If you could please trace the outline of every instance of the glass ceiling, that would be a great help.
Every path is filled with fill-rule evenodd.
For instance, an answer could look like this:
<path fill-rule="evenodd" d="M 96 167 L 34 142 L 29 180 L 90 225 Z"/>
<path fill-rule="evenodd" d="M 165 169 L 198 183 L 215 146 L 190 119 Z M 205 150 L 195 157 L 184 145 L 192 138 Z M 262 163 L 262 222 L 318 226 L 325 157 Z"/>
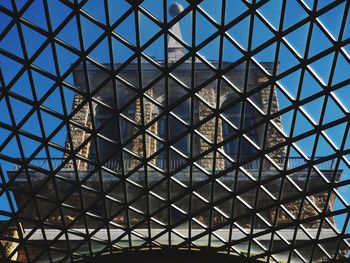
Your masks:
<path fill-rule="evenodd" d="M 78 259 L 128 250 L 158 249 L 168 247 L 193 250 L 212 249 L 218 252 L 261 260 L 265 262 L 313 262 L 318 260 L 331 261 L 348 257 L 350 230 L 349 224 L 350 156 L 349 116 L 350 102 L 350 28 L 349 1 L 285 0 L 260 1 L 254 0 L 103 0 L 2 0 L 0 4 L 0 242 L 0 256 L 24 262 L 68 262 Z"/>

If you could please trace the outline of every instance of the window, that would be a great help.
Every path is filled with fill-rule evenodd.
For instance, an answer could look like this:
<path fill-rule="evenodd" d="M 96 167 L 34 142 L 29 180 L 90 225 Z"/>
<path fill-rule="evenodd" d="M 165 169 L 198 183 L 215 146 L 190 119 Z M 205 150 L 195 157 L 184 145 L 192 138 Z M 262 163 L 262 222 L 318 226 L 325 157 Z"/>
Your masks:
<path fill-rule="evenodd" d="M 258 128 L 248 129 L 258 121 L 258 117 L 253 107 L 249 103 L 245 103 L 243 110 L 242 108 L 243 104 L 236 96 L 230 95 L 224 102 L 221 107 L 226 109 L 223 113 L 224 119 L 222 124 L 222 128 L 223 140 L 228 142 L 224 146 L 225 153 L 229 155 L 233 160 L 238 160 L 238 155 L 239 137 L 241 138 L 240 161 L 244 160 L 250 157 L 256 153 L 256 148 L 245 138 L 243 136 L 238 136 L 238 132 L 242 130 L 249 129 L 245 134 L 249 137 L 249 139 L 258 144 L 260 140 L 260 133 Z M 241 124 L 241 118 L 243 118 L 242 127 Z M 233 139 L 234 135 L 237 135 L 238 137 Z M 258 168 L 256 167 L 249 167 L 252 168 Z M 239 102 L 235 103 L 235 100 Z"/>
<path fill-rule="evenodd" d="M 188 100 L 178 106 L 173 112 L 176 116 L 169 114 L 168 117 L 169 124 L 168 134 L 167 133 L 167 126 L 165 117 L 160 120 L 158 130 L 158 136 L 163 139 L 167 140 L 168 135 L 170 140 L 171 141 L 177 138 L 182 134 L 188 130 L 188 128 L 185 123 L 189 124 L 191 111 L 190 110 L 191 108 L 190 100 Z M 166 167 L 167 151 L 169 151 L 169 162 L 171 170 L 175 169 L 183 164 L 184 160 L 182 156 L 175 151 L 171 149 L 162 151 L 158 159 L 158 163 L 164 170 Z M 189 156 L 190 150 L 190 136 L 191 135 L 187 134 L 182 136 L 183 137 L 175 142 L 171 146 L 185 155 Z M 175 97 L 171 97 L 169 100 L 169 105 L 176 102 L 179 99 Z M 158 150 L 161 150 L 162 146 L 161 144 L 158 144 Z"/>
<path fill-rule="evenodd" d="M 109 168 L 120 169 L 121 149 L 120 145 L 127 132 L 127 126 L 125 122 L 120 120 L 118 121 L 118 116 L 113 113 L 111 109 L 98 105 L 95 111 L 95 121 L 96 129 L 99 129 L 97 140 L 99 158 L 100 162 L 103 162 Z M 96 158 L 96 151 L 93 151 L 92 155 Z"/>

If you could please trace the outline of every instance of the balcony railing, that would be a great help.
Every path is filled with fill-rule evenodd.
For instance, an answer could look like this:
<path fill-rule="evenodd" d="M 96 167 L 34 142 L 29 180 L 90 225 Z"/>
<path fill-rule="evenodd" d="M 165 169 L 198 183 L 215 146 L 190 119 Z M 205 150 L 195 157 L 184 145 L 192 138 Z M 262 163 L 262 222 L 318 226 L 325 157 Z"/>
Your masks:
<path fill-rule="evenodd" d="M 38 167 L 47 170 L 53 169 L 54 170 L 58 168 L 62 163 L 66 159 L 62 158 L 51 158 L 50 160 L 46 158 L 34 158 L 29 162 L 31 166 Z M 123 167 L 125 170 L 130 170 L 134 168 L 138 165 L 138 161 L 136 160 L 127 159 L 122 162 L 118 160 L 112 160 L 104 163 L 104 167 L 117 171 L 121 171 Z M 175 170 L 186 164 L 186 160 L 174 159 L 170 160 L 162 159 L 157 159 L 151 164 L 153 164 L 161 169 L 166 170 L 168 166 L 170 170 Z M 288 167 L 291 169 L 299 167 L 308 163 L 303 158 L 297 157 L 290 157 L 288 160 Z M 332 159 L 324 162 L 322 162 L 316 165 L 320 170 L 333 170 L 335 167 L 335 159 Z M 261 160 L 255 160 L 244 165 L 244 169 L 251 170 L 258 169 Z M 86 164 L 84 165 L 78 164 L 78 170 L 94 170 L 95 166 Z M 73 164 L 69 163 L 62 168 L 66 170 L 71 170 L 74 168 Z M 22 167 L 21 163 L 14 166 L 14 170 L 16 171 L 20 170 Z M 277 160 L 280 165 L 284 165 L 284 159 L 280 159 L 282 160 Z M 201 159 L 198 163 L 200 164 L 205 161 L 210 159 Z M 225 163 L 224 167 L 228 167 L 233 164 Z M 317 157 L 314 159 L 318 159 L 322 157 Z M 216 169 L 224 169 L 219 167 Z M 18 159 L 19 163 L 22 160 Z M 25 163 L 29 160 L 27 160 L 23 163 Z"/>

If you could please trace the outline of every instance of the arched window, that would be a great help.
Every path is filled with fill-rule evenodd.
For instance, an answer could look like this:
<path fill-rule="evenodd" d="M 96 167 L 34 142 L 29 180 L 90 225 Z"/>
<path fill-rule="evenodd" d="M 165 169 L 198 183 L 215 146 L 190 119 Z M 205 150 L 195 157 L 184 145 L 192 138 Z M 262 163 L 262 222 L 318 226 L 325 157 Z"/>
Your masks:
<path fill-rule="evenodd" d="M 244 109 L 242 109 L 242 102 L 238 100 L 236 96 L 232 95 L 226 98 L 221 107 L 226 109 L 224 110 L 223 115 L 227 121 L 224 120 L 222 124 L 222 131 L 223 139 L 227 140 L 236 134 L 237 134 L 237 130 L 242 130 L 250 127 L 256 123 L 259 118 L 253 106 L 246 101 Z M 241 161 L 250 157 L 255 154 L 257 150 L 247 139 L 242 136 L 239 136 L 234 139 L 230 139 L 224 146 L 224 152 L 236 161 L 238 157 L 238 151 L 239 139 L 241 139 L 241 144 L 240 159 Z M 249 130 L 246 134 L 253 142 L 259 145 L 261 134 L 261 128 L 254 128 Z M 243 116 L 243 122 L 241 127 L 241 119 Z M 254 167 L 250 166 L 250 168 L 258 168 Z M 239 101 L 236 103 L 233 101 Z"/>
<path fill-rule="evenodd" d="M 114 169 L 120 169 L 121 165 L 121 147 L 120 145 L 124 136 L 126 135 L 127 129 L 125 122 L 119 121 L 118 123 L 118 115 L 114 114 L 111 109 L 101 105 L 97 105 L 95 110 L 94 117 L 96 129 L 99 129 L 97 140 L 98 152 L 99 156 L 99 161 L 109 168 Z M 95 150 L 92 154 L 97 159 L 97 154 Z"/>
<path fill-rule="evenodd" d="M 179 138 L 180 135 L 188 130 L 185 124 L 189 124 L 191 117 L 191 104 L 190 100 L 186 100 L 186 101 L 182 103 L 172 111 L 176 116 L 170 114 L 167 116 L 169 121 L 167 130 L 167 126 L 166 115 L 159 121 L 158 128 L 158 136 L 166 141 L 169 137 L 169 141 L 176 140 L 176 141 L 172 143 L 172 146 L 185 155 L 188 156 L 190 152 L 190 135 L 188 134 L 183 136 Z M 172 171 L 184 163 L 183 158 L 173 150 L 169 150 L 169 160 L 170 168 Z M 168 154 L 168 150 L 164 150 L 158 157 L 158 163 L 161 168 L 166 169 L 166 162 Z M 169 105 L 179 100 L 175 97 L 171 97 L 169 100 Z M 163 147 L 161 144 L 158 144 L 158 150 Z"/>

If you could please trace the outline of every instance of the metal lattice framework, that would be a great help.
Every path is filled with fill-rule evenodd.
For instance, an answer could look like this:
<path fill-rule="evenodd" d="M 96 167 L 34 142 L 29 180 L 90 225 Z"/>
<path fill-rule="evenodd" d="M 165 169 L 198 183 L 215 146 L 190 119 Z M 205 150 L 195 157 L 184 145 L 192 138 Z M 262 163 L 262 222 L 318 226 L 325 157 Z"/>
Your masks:
<path fill-rule="evenodd" d="M 180 1 L 183 6 L 167 0 L 83 1 L 12 0 L 0 3 L 0 165 L 1 256 L 24 262 L 64 262 L 128 250 L 154 249 L 166 247 L 195 250 L 211 248 L 217 252 L 244 256 L 269 262 L 310 262 L 318 260 L 333 261 L 347 257 L 349 242 L 349 162 L 346 157 L 350 153 L 348 95 L 350 86 L 350 32 L 349 1 L 290 1 L 244 1 L 220 0 L 214 6 L 212 0 Z M 172 8 L 172 17 L 167 13 Z"/>

